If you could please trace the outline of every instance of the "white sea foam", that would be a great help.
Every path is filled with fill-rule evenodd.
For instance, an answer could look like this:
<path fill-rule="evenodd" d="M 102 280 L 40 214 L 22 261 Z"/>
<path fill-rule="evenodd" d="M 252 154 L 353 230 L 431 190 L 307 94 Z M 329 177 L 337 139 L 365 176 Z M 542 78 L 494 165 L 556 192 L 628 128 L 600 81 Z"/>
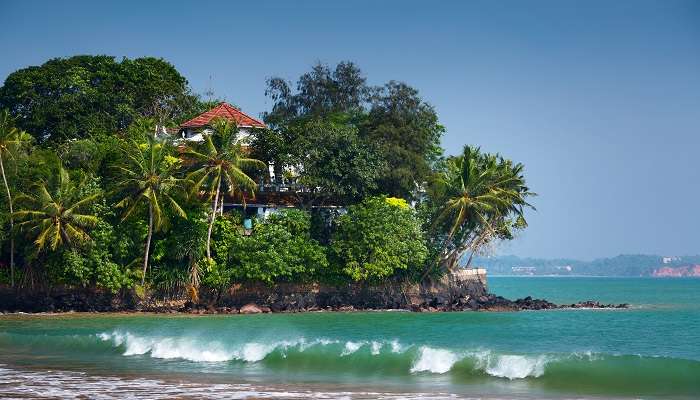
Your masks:
<path fill-rule="evenodd" d="M 143 337 L 127 333 L 114 332 L 110 334 L 106 333 L 98 334 L 99 338 L 105 341 L 112 341 L 115 346 L 125 346 L 124 356 L 128 356 L 148 354 L 153 358 L 168 359 L 181 359 L 198 362 L 221 362 L 235 359 L 250 362 L 256 362 L 263 359 L 278 347 L 287 347 L 291 343 L 283 342 L 269 344 L 250 342 L 236 348 L 229 348 L 218 342 L 208 342 L 204 344 L 194 339 L 186 338 L 179 338 Z"/>
<path fill-rule="evenodd" d="M 448 393 L 407 393 L 377 392 L 364 390 L 358 391 L 334 391 L 322 386 L 295 387 L 264 385 L 257 383 L 202 383 L 178 380 L 170 381 L 148 378 L 130 378 L 114 376 L 92 375 L 82 372 L 54 371 L 31 371 L 11 368 L 0 364 L 0 398 L 13 398 L 17 399 L 34 398 L 68 399 L 83 398 L 102 400 L 112 400 L 116 398 L 138 399 L 143 398 L 162 400 L 181 398 L 214 399 L 218 400 L 277 399 L 281 398 L 299 400 L 313 399 L 342 400 L 356 398 L 378 398 L 390 400 L 399 399 L 433 400 L 459 397 Z"/>
<path fill-rule="evenodd" d="M 374 355 L 379 355 L 383 346 L 383 343 L 375 341 L 372 341 L 371 344 L 371 354 Z"/>
<path fill-rule="evenodd" d="M 547 356 L 501 355 L 496 355 L 489 352 L 481 352 L 474 355 L 477 361 L 476 368 L 482 370 L 492 376 L 510 379 L 521 379 L 529 377 L 538 377 L 544 374 L 546 364 L 550 361 Z"/>
<path fill-rule="evenodd" d="M 403 347 L 398 340 L 395 339 L 390 342 L 390 344 L 392 353 L 399 353 L 403 352 L 404 348 Z"/>
<path fill-rule="evenodd" d="M 419 372 L 428 372 L 440 374 L 447 373 L 459 359 L 457 355 L 450 351 L 443 349 L 436 349 L 424 346 L 420 348 L 418 356 L 410 370 L 412 373 Z"/>
<path fill-rule="evenodd" d="M 309 341 L 303 338 L 291 340 L 266 343 L 262 342 L 252 342 L 236 344 L 225 344 L 215 341 L 202 342 L 194 338 L 180 338 L 136 335 L 128 332 L 114 332 L 110 333 L 101 333 L 96 336 L 104 341 L 110 341 L 115 347 L 124 346 L 123 355 L 129 356 L 149 354 L 152 358 L 169 359 L 181 359 L 198 362 L 221 362 L 233 360 L 239 360 L 247 362 L 258 362 L 264 359 L 271 353 L 278 350 L 283 357 L 287 357 L 287 353 L 291 349 L 303 352 L 316 346 L 323 346 L 336 345 L 342 343 L 336 340 L 322 338 Z M 378 355 L 385 343 L 377 341 L 368 342 L 362 341 L 346 341 L 340 355 L 345 356 L 355 353 L 364 346 L 369 344 L 372 355 Z M 398 343 L 392 343 L 392 349 L 399 347 Z"/>
<path fill-rule="evenodd" d="M 345 346 L 343 352 L 342 350 L 341 356 L 346 356 L 354 353 L 360 349 L 364 344 L 365 346 L 365 342 L 355 342 L 349 341 L 345 343 Z"/>
<path fill-rule="evenodd" d="M 242 351 L 238 352 L 235 358 L 243 360 L 249 362 L 256 362 L 262 360 L 278 346 L 278 344 L 247 343 L 243 347 Z"/>

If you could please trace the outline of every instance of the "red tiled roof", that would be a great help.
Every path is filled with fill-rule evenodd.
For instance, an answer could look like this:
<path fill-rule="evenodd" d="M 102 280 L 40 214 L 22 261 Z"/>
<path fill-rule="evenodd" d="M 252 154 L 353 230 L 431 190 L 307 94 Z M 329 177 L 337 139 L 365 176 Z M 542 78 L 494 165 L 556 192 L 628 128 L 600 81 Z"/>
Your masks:
<path fill-rule="evenodd" d="M 230 120 L 234 120 L 239 127 L 265 128 L 266 126 L 263 122 L 248 115 L 237 109 L 225 102 L 223 102 L 212 109 L 180 125 L 180 128 L 198 128 L 208 126 L 212 119 L 217 118 L 224 118 Z"/>

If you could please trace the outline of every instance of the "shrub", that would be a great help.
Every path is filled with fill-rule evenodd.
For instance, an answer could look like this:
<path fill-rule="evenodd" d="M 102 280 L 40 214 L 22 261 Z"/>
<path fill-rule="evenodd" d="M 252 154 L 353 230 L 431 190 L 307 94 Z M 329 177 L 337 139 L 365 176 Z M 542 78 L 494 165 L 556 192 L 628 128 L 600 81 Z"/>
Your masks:
<path fill-rule="evenodd" d="M 266 220 L 255 224 L 252 235 L 248 237 L 242 236 L 237 226 L 230 220 L 223 219 L 217 223 L 213 244 L 216 266 L 211 272 L 213 280 L 220 284 L 222 277 L 230 276 L 231 281 L 261 281 L 270 284 L 283 281 L 308 281 L 323 273 L 329 267 L 325 249 L 310 237 L 310 217 L 308 213 L 297 210 L 289 210 L 272 215 Z"/>
<path fill-rule="evenodd" d="M 331 246 L 339 270 L 354 281 L 379 281 L 400 273 L 411 273 L 420 269 L 427 256 L 427 248 L 414 212 L 405 202 L 381 197 L 367 198 L 360 204 L 349 207 L 347 214 L 336 219 L 336 227 Z"/>

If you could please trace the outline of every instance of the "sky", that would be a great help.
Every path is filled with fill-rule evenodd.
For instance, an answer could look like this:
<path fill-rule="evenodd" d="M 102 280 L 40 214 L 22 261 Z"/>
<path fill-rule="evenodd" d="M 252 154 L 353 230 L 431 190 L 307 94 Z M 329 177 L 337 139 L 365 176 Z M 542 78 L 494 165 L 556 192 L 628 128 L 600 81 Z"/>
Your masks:
<path fill-rule="evenodd" d="M 211 88 L 215 96 L 234 103 L 255 117 L 272 106 L 264 94 L 266 78 L 279 76 L 293 81 L 318 61 L 331 64 L 350 59 L 360 66 L 372 85 L 394 79 L 411 84 L 434 107 L 447 131 L 442 142 L 448 154 L 457 154 L 463 145 L 472 144 L 523 163 L 529 185 L 539 196 L 532 201 L 538 210 L 526 214 L 531 226 L 511 242 L 499 246 L 497 253 L 533 257 L 567 257 L 587 259 L 625 254 L 700 254 L 700 1 L 568 1 L 285 1 L 230 2 L 226 1 L 122 1 L 118 2 L 3 0 L 0 9 L 0 82 L 17 69 L 40 64 L 51 58 L 83 54 L 106 54 L 121 57 L 157 56 L 170 61 L 188 79 L 195 92 L 202 93 Z"/>

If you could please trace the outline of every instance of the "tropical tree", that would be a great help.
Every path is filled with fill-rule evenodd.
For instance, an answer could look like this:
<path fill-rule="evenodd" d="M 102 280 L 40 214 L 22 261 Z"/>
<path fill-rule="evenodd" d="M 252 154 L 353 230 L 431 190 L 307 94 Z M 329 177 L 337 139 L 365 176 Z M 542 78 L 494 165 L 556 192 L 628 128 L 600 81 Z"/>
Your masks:
<path fill-rule="evenodd" d="M 17 224 L 22 230 L 36 237 L 34 241 L 38 254 L 47 248 L 54 251 L 63 246 L 69 247 L 75 247 L 91 240 L 86 230 L 94 227 L 99 221 L 98 217 L 90 213 L 88 209 L 102 194 L 98 191 L 84 196 L 81 192 L 81 184 L 75 184 L 68 173 L 59 162 L 55 187 L 50 189 L 46 182 L 37 184 L 33 193 L 20 195 L 19 199 L 24 205 L 21 210 L 14 213 L 14 217 L 24 221 Z"/>
<path fill-rule="evenodd" d="M 10 73 L 0 88 L 0 108 L 7 108 L 17 116 L 17 126 L 34 134 L 40 143 L 63 144 L 73 139 L 93 138 L 112 135 L 116 131 L 123 131 L 140 117 L 151 117 L 157 119 L 159 124 L 167 123 L 172 119 L 189 116 L 199 111 L 199 100 L 190 90 L 186 79 L 168 61 L 150 57 L 118 60 L 111 56 L 99 55 L 80 55 L 67 58 L 52 59 L 39 66 L 30 66 Z"/>
<path fill-rule="evenodd" d="M 255 182 L 246 172 L 255 169 L 261 169 L 266 168 L 266 164 L 259 160 L 246 157 L 238 137 L 238 128 L 234 121 L 218 118 L 212 122 L 213 133 L 203 135 L 204 139 L 202 145 L 190 147 L 186 154 L 197 162 L 194 170 L 188 175 L 187 179 L 192 182 L 192 191 L 194 195 L 198 195 L 203 191 L 207 192 L 208 200 L 212 202 L 206 244 L 206 257 L 211 260 L 211 236 L 217 212 L 223 203 L 223 193 L 234 194 L 236 190 L 245 190 L 254 191 L 257 186 Z"/>
<path fill-rule="evenodd" d="M 13 201 L 7 175 L 5 170 L 4 159 L 8 158 L 11 159 L 15 158 L 18 151 L 25 145 L 30 143 L 32 139 L 30 135 L 25 132 L 18 129 L 14 126 L 14 122 L 7 109 L 0 111 L 0 173 L 2 177 L 8 204 L 9 212 L 10 234 L 10 269 L 11 285 L 14 286 L 14 232 Z"/>
<path fill-rule="evenodd" d="M 168 143 L 156 141 L 148 122 L 139 124 L 138 130 L 144 133 L 145 143 L 139 143 L 134 140 L 129 140 L 124 152 L 128 165 L 115 167 L 126 177 L 116 185 L 124 192 L 122 199 L 116 203 L 116 207 L 126 209 L 121 220 L 128 218 L 143 205 L 147 206 L 148 212 L 148 229 L 144 251 L 142 285 L 145 284 L 145 278 L 148 267 L 150 250 L 153 232 L 161 229 L 167 224 L 168 210 L 183 218 L 187 218 L 186 213 L 173 196 L 175 191 L 183 187 L 183 181 L 175 176 L 181 165 L 181 160 L 171 155 L 171 147 Z"/>
<path fill-rule="evenodd" d="M 523 165 L 504 158 L 498 155 L 481 153 L 479 148 L 465 146 L 461 155 L 447 161 L 445 169 L 433 185 L 430 194 L 431 200 L 436 206 L 436 213 L 432 225 L 433 232 L 438 241 L 442 244 L 437 264 L 452 271 L 466 252 L 472 252 L 466 265 L 469 265 L 473 256 L 484 246 L 496 239 L 512 239 L 514 230 L 525 228 L 527 224 L 522 211 L 526 208 L 533 208 L 525 199 L 534 195 L 526 185 L 523 173 Z M 427 269 L 424 277 L 431 270 Z"/>
<path fill-rule="evenodd" d="M 420 97 L 419 92 L 405 83 L 391 81 L 374 91 L 366 120 L 361 126 L 361 134 L 376 146 L 386 164 L 382 171 L 378 184 L 384 194 L 405 198 L 414 198 L 419 187 L 428 180 L 435 162 L 443 154 L 440 141 L 445 129 L 439 122 L 437 113 L 433 107 Z"/>

